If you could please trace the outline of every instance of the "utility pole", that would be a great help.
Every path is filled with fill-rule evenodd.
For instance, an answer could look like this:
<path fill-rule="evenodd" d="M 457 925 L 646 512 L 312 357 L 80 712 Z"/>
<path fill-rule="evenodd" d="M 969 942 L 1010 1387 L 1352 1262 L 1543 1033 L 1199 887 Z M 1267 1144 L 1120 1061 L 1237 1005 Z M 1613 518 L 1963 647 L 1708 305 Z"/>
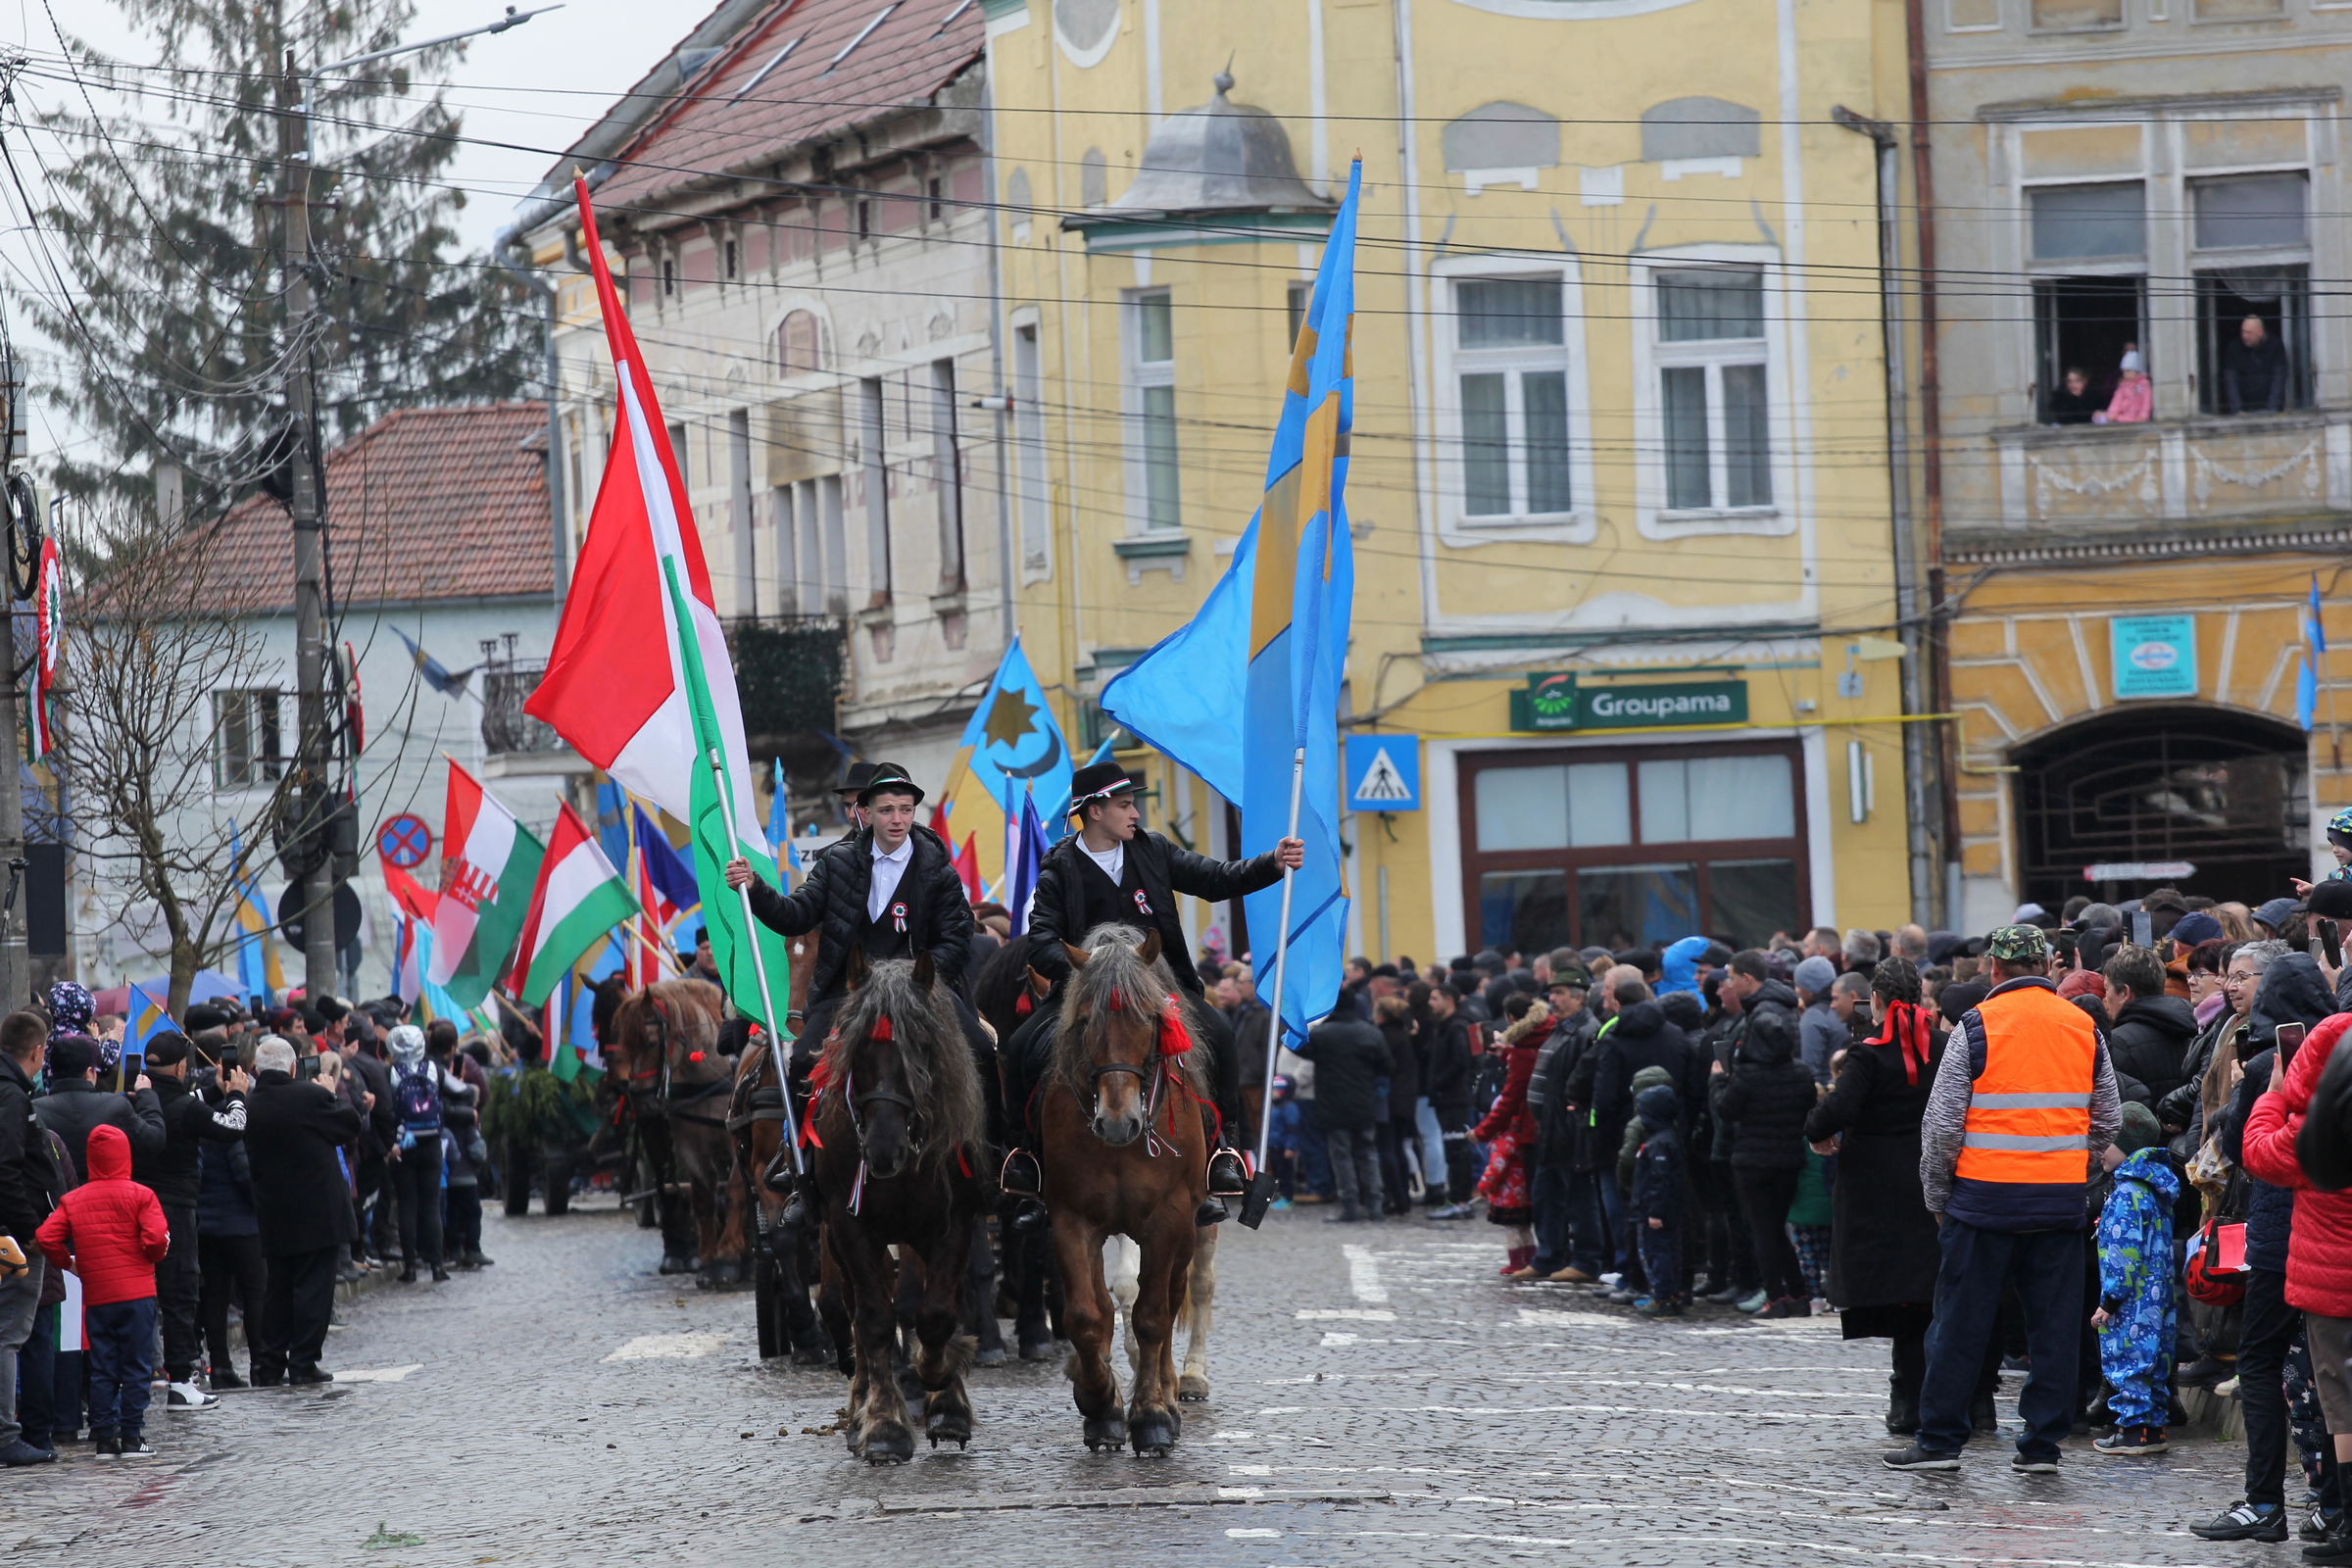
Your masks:
<path fill-rule="evenodd" d="M 11 765 L 14 776 L 0 782 L 0 859 L 9 873 L 8 893 L 0 907 L 0 1004 L 13 1009 L 29 996 L 29 960 L 18 907 L 24 892 L 25 854 L 21 771 Z M 12 530 L 22 542 L 38 529 L 37 502 L 20 508 L 18 489 L 30 483 L 19 477 L 18 466 L 24 457 L 24 375 L 12 346 L 6 350 L 4 368 L 7 404 L 4 458 L 0 458 L 6 491 L 0 502 L 10 508 Z M 7 598 L 7 634 L 0 644 L 8 662 L 0 689 L 0 734 L 12 747 L 20 731 L 16 671 L 15 600 L 12 582 L 0 580 L 0 596 Z M 0 569 L 0 579 L 14 574 L 13 562 Z M 29 564 L 36 574 L 37 593 L 38 553 Z M 38 701 L 37 673 L 33 701 Z"/>
<path fill-rule="evenodd" d="M 293 792 L 298 802 L 295 864 L 303 868 L 304 995 L 314 1004 L 336 989 L 333 860 L 328 840 L 331 760 L 326 697 L 323 582 L 323 494 L 314 379 L 315 305 L 312 286 L 310 93 L 288 48 L 279 87 L 279 147 L 285 188 L 281 210 L 290 352 L 286 362 L 287 404 L 294 430 L 291 482 L 294 556 L 298 728 Z"/>

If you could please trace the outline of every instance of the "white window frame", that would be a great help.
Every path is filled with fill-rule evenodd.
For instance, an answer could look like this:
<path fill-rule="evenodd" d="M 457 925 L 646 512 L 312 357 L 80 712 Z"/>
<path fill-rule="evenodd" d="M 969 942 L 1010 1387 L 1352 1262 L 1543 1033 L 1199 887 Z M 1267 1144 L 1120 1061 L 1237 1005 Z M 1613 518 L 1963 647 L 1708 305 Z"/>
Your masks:
<path fill-rule="evenodd" d="M 1021 583 L 1026 585 L 1048 580 L 1053 576 L 1052 482 L 1047 424 L 1043 403 L 1045 384 L 1045 343 L 1040 311 L 1034 306 L 1022 306 L 1008 314 L 1012 406 L 1010 422 L 1017 507 L 1015 534 Z"/>
<path fill-rule="evenodd" d="M 272 792 L 292 761 L 286 750 L 288 734 L 287 709 L 291 695 L 271 687 L 217 688 L 211 695 L 210 709 L 214 784 L 216 794 L 236 795 Z M 253 744 L 246 759 L 245 777 L 233 777 L 228 752 L 229 709 L 233 705 L 244 707 L 247 736 Z M 270 701 L 271 716 L 266 735 L 258 720 L 264 699 Z"/>
<path fill-rule="evenodd" d="M 1147 389 L 1173 389 L 1177 385 L 1172 291 L 1165 286 L 1125 289 L 1120 297 L 1123 412 L 1125 416 L 1125 488 L 1128 504 L 1128 536 L 1173 535 L 1183 528 L 1182 440 L 1176 439 L 1176 516 L 1173 522 L 1159 525 L 1152 520 L 1150 487 L 1150 434 L 1144 397 Z M 1169 358 L 1163 361 L 1143 360 L 1143 306 L 1152 299 L 1171 300 Z"/>
<path fill-rule="evenodd" d="M 1644 252 L 1631 259 L 1636 471 L 1636 524 L 1642 537 L 1663 540 L 1718 534 L 1788 535 L 1795 530 L 1797 484 L 1793 413 L 1798 389 L 1792 386 L 1786 292 L 1789 285 L 1777 245 L 1698 245 Z M 1669 508 L 1661 371 L 1667 368 L 1759 364 L 1765 367 L 1772 503 L 1762 507 Z M 1666 343 L 1659 340 L 1656 273 L 1700 270 L 1709 267 L 1762 269 L 1764 337 Z M 1721 375 L 1709 373 L 1711 497 L 1724 496 Z"/>
<path fill-rule="evenodd" d="M 1445 542 L 1457 548 L 1504 540 L 1590 544 L 1598 531 L 1580 266 L 1576 258 L 1555 253 L 1491 252 L 1442 260 L 1430 270 L 1443 286 L 1443 302 L 1432 321 L 1433 368 L 1438 443 L 1439 516 Z M 1566 379 L 1571 508 L 1565 513 L 1525 512 L 1524 422 L 1520 375 L 1507 376 L 1506 425 L 1512 433 L 1512 513 L 1475 515 L 1467 514 L 1460 378 L 1465 373 L 1562 369 Z M 1523 280 L 1556 275 L 1561 289 L 1563 343 L 1504 350 L 1462 351 L 1458 346 L 1454 284 L 1467 281 Z"/>

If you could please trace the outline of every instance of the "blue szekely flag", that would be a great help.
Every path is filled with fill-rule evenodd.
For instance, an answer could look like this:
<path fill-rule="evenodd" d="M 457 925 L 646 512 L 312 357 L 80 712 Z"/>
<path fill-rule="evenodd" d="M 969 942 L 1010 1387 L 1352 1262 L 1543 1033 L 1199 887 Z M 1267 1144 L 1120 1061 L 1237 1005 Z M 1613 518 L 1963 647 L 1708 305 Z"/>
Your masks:
<path fill-rule="evenodd" d="M 153 995 L 141 984 L 133 983 L 128 986 L 128 1014 L 122 1055 L 144 1058 L 149 1044 L 158 1034 L 176 1030 L 177 1026 L 169 1015 L 163 998 Z"/>
<path fill-rule="evenodd" d="M 1348 906 L 1337 824 L 1342 785 L 1337 711 L 1350 620 L 1353 570 L 1344 495 L 1352 421 L 1352 273 L 1361 175 L 1358 162 L 1330 233 L 1293 358 L 1260 509 L 1238 545 L 1233 563 L 1194 619 L 1110 682 L 1101 698 L 1105 713 L 1187 767 L 1242 809 L 1244 855 L 1271 851 L 1287 831 L 1295 756 L 1305 754 L 1298 834 L 1306 843 L 1306 861 L 1293 881 L 1288 967 L 1278 1014 L 1294 1039 L 1335 1004 L 1342 979 Z M 1256 973 L 1269 978 L 1283 899 L 1279 884 L 1245 900 Z"/>
<path fill-rule="evenodd" d="M 2307 648 L 2297 675 L 2296 711 L 2300 726 L 2307 734 L 2316 727 L 2319 664 L 2328 648 L 2322 615 L 2321 590 L 2315 572 L 2312 576 L 2306 624 Z"/>

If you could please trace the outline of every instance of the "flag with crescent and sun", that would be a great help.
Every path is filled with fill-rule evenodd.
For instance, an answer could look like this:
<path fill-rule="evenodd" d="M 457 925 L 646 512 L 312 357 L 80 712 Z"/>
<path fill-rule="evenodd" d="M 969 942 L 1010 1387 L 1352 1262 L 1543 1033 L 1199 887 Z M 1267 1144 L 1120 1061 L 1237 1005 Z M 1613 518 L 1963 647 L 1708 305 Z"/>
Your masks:
<path fill-rule="evenodd" d="M 967 724 L 939 801 L 954 824 L 953 854 L 967 836 L 973 838 L 983 886 L 994 886 L 1004 876 L 1007 822 L 1018 823 L 1024 798 L 1031 798 L 1050 838 L 1057 838 L 1066 824 L 1062 809 L 1069 799 L 1073 762 L 1059 726 L 1016 636 Z"/>

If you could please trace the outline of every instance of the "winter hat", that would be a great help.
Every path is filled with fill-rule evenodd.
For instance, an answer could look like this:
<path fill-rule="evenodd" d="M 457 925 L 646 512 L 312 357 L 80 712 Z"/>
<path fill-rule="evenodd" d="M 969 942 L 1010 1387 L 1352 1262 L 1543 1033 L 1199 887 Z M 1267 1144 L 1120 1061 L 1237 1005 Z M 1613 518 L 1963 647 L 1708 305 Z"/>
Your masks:
<path fill-rule="evenodd" d="M 1698 996 L 1689 991 L 1668 992 L 1659 998 L 1657 1004 L 1669 1022 L 1687 1031 L 1698 1030 L 1704 1024 L 1704 1009 Z"/>
<path fill-rule="evenodd" d="M 54 1041 L 68 1035 L 85 1035 L 95 1010 L 93 998 L 88 990 L 73 981 L 61 981 L 52 985 L 49 992 L 48 1004 L 52 1022 L 49 1038 Z"/>
<path fill-rule="evenodd" d="M 1837 968 L 1824 956 L 1816 955 L 1804 959 L 1795 966 L 1793 981 L 1798 989 L 1818 997 L 1826 997 L 1837 979 Z"/>
<path fill-rule="evenodd" d="M 2103 1000 L 2107 994 L 2104 976 L 2096 969 L 2071 971 L 2058 983 L 2057 992 L 2061 998 L 2071 1000 L 2079 996 L 2087 995 Z"/>
<path fill-rule="evenodd" d="M 1653 1088 L 1670 1088 L 1674 1080 L 1671 1072 L 1663 1066 L 1651 1065 L 1642 1068 L 1635 1074 L 1629 1086 L 1638 1102 L 1641 1095 Z"/>
<path fill-rule="evenodd" d="M 2123 1107 L 2121 1125 L 2115 1140 L 2117 1147 L 2128 1155 L 2163 1143 L 2162 1128 L 2154 1112 L 2138 1102 L 2127 1102 Z"/>
<path fill-rule="evenodd" d="M 2265 902 L 2252 911 L 2253 920 L 2267 927 L 2275 934 L 2283 927 L 2286 920 L 2296 912 L 2298 906 L 2294 898 L 2280 897 Z"/>
<path fill-rule="evenodd" d="M 2038 903 L 2028 902 L 2017 906 L 2012 917 L 2012 923 L 2021 925 L 2035 920 L 2047 912 Z"/>
<path fill-rule="evenodd" d="M 2352 808 L 2347 808 L 2334 812 L 2327 826 L 2326 833 L 2330 842 L 2352 850 Z"/>
<path fill-rule="evenodd" d="M 2185 950 L 2205 941 L 2222 937 L 2223 930 L 2219 921 L 2205 911 L 2192 911 L 2178 921 L 2170 933 L 2177 949 Z"/>
<path fill-rule="evenodd" d="M 1999 960 L 2013 962 L 2037 962 L 2047 959 L 2050 951 L 2046 937 L 2039 927 L 2020 922 L 1997 928 L 1986 936 L 1985 955 Z M 2028 906 L 2036 912 L 2040 912 L 2038 906 Z"/>
<path fill-rule="evenodd" d="M 2118 373 L 2144 372 L 2144 362 L 2139 350 L 2126 351 L 2121 358 Z"/>
<path fill-rule="evenodd" d="M 1671 1087 L 1661 1084 L 1642 1090 L 1636 1097 L 1635 1103 L 1637 1112 L 1645 1127 L 1655 1128 L 1670 1125 L 1679 1118 L 1679 1101 Z"/>
<path fill-rule="evenodd" d="M 402 1024 L 392 1029 L 387 1038 L 393 1065 L 403 1068 L 415 1068 L 423 1061 L 426 1049 L 425 1037 L 422 1030 L 414 1025 Z"/>

